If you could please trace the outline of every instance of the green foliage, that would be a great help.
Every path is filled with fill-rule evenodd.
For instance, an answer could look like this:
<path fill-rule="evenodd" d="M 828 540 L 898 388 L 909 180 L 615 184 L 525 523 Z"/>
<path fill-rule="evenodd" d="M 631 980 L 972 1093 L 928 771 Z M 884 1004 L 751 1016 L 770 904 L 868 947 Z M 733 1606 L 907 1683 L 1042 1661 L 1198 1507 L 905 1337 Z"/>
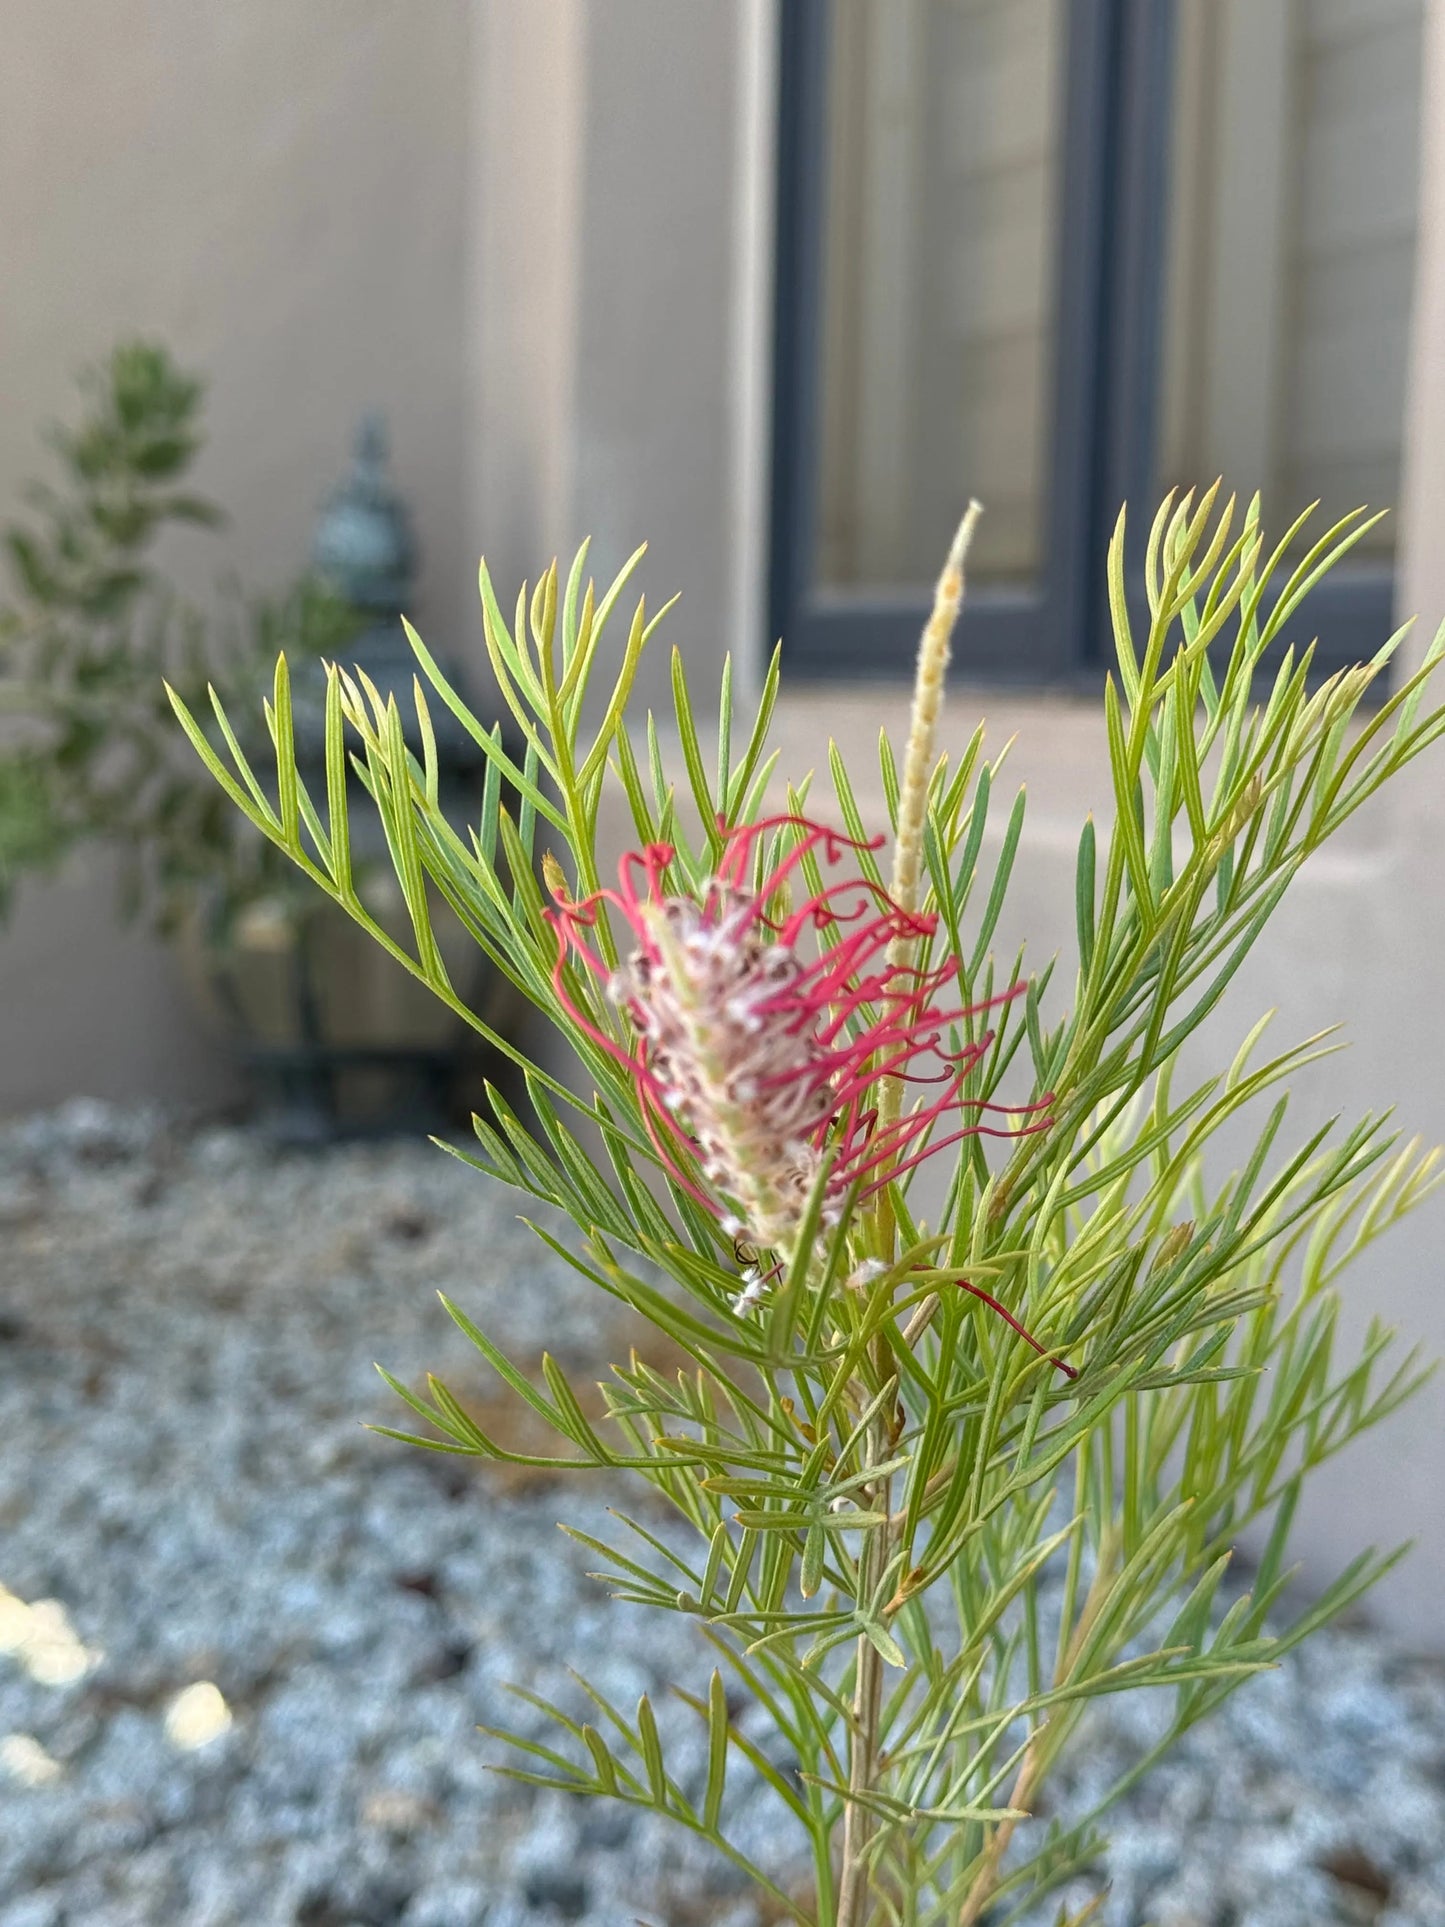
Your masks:
<path fill-rule="evenodd" d="M 641 743 L 626 726 L 632 676 L 658 620 L 638 604 L 610 695 L 587 704 L 605 630 L 637 558 L 599 598 L 580 554 L 564 583 L 554 566 L 507 623 L 483 570 L 483 614 L 491 661 L 526 745 L 521 764 L 467 713 L 415 636 L 420 741 L 438 699 L 461 718 L 489 760 L 481 819 L 464 838 L 439 813 L 433 756 L 409 751 L 397 703 L 337 668 L 329 672 L 326 796 L 310 794 L 294 758 L 285 660 L 267 706 L 275 775 L 254 770 L 213 694 L 225 757 L 186 702 L 176 711 L 217 782 L 254 827 L 464 1017 L 431 931 L 432 900 L 447 901 L 491 959 L 572 1042 L 583 1067 L 577 1095 L 506 1038 L 491 1039 L 523 1069 L 536 1120 L 527 1124 L 497 1096 L 477 1126 L 479 1169 L 571 1216 L 578 1243 L 537 1234 L 594 1285 L 668 1335 L 691 1368 L 669 1377 L 637 1358 L 614 1369 L 599 1422 L 549 1357 L 533 1375 L 448 1306 L 509 1391 L 558 1436 L 555 1457 L 520 1455 L 486 1434 L 442 1385 L 394 1388 L 424 1426 L 415 1443 L 484 1458 L 640 1475 L 693 1529 L 691 1557 L 635 1520 L 585 1543 L 619 1596 L 696 1618 L 721 1668 L 693 1705 L 709 1736 L 706 1788 L 694 1797 L 670 1770 L 653 1710 L 596 1703 L 596 1726 L 552 1706 L 556 1745 L 518 1738 L 531 1781 L 658 1809 L 715 1842 L 800 1922 L 1007 1920 L 1096 1859 L 1106 1801 L 1079 1821 L 1027 1822 L 1051 1768 L 1100 1694 L 1151 1689 L 1168 1707 L 1162 1738 L 1110 1799 L 1242 1683 L 1359 1597 L 1396 1556 L 1364 1552 L 1303 1612 L 1287 1600 L 1289 1525 L 1310 1474 L 1412 1392 L 1423 1370 L 1376 1324 L 1356 1354 L 1337 1344 L 1339 1275 L 1438 1182 L 1437 1158 L 1374 1118 L 1290 1140 L 1287 1079 L 1334 1046 L 1323 1036 L 1271 1053 L 1258 1023 L 1218 1073 L 1196 1082 L 1179 1061 L 1305 859 L 1445 727 L 1425 700 L 1445 639 L 1371 708 L 1403 630 L 1363 665 L 1314 684 L 1309 651 L 1274 646 L 1306 594 L 1369 525 L 1353 516 L 1321 538 L 1286 576 L 1300 530 L 1268 550 L 1252 503 L 1239 524 L 1213 492 L 1164 505 L 1149 540 L 1147 634 L 1133 637 L 1124 593 L 1122 517 L 1109 556 L 1118 668 L 1104 694 L 1115 820 L 1079 838 L 1074 984 L 1050 963 L 1000 1015 L 962 1099 L 1054 1095 L 1052 1126 L 994 1151 L 965 1139 L 925 1219 L 921 1174 L 896 1178 L 883 1211 L 850 1209 L 829 1233 L 813 1227 L 756 1315 L 738 1316 L 732 1242 L 661 1161 L 628 1075 L 569 1015 L 570 1000 L 603 1032 L 624 1022 L 585 981 L 553 977 L 557 946 L 534 875 L 539 835 L 549 883 L 593 890 L 603 785 L 620 783 L 639 842 L 667 839 L 692 890 L 712 874 L 724 826 L 756 820 L 775 774 L 766 739 L 779 681 L 775 657 L 754 719 L 738 719 L 725 672 L 715 753 L 703 739 L 679 655 L 673 655 L 674 750 L 649 720 Z M 989 838 L 999 774 L 979 734 L 934 769 L 924 830 L 927 902 L 939 925 L 916 961 L 958 957 L 966 1001 L 1015 981 L 991 950 L 1020 846 L 1022 793 Z M 765 1778 L 812 1856 L 812 1892 L 785 1891 L 726 1835 L 726 1777 L 737 1771 Z M 348 758 L 380 814 L 415 932 L 407 950 L 371 921 L 350 875 Z M 729 1716 L 723 1680 L 764 1706 L 799 1765 L 781 1774 Z M 1248 1590 L 1225 1588 L 1231 1545 L 1251 1525 L 1264 1549 Z M 838 821 L 858 834 L 866 816 L 838 753 L 829 762 Z M 983 1287 L 1046 1344 L 1044 1357 L 959 1284 Z M 898 766 L 885 736 L 880 780 L 896 820 Z M 1221 1137 L 1238 1166 L 1219 1176 Z"/>
<path fill-rule="evenodd" d="M 163 347 L 127 341 L 82 379 L 83 411 L 78 425 L 49 435 L 64 478 L 58 488 L 35 483 L 26 492 L 36 520 L 3 532 L 13 598 L 0 612 L 0 711 L 8 719 L 0 766 L 0 913 L 22 874 L 53 867 L 76 843 L 100 839 L 122 859 L 122 907 L 132 914 L 144 908 L 158 929 L 171 931 L 204 894 L 213 923 L 224 923 L 242 903 L 286 887 L 290 869 L 230 811 L 189 757 L 177 757 L 172 718 L 161 687 L 164 675 L 195 698 L 219 664 L 239 691 L 263 687 L 278 648 L 311 657 L 342 648 L 356 625 L 350 611 L 318 583 L 307 578 L 280 599 L 257 604 L 230 592 L 228 616 L 213 636 L 198 611 L 184 604 L 154 561 L 155 544 L 170 528 L 219 528 L 220 510 L 184 485 L 202 442 L 202 384 L 178 370 Z"/>

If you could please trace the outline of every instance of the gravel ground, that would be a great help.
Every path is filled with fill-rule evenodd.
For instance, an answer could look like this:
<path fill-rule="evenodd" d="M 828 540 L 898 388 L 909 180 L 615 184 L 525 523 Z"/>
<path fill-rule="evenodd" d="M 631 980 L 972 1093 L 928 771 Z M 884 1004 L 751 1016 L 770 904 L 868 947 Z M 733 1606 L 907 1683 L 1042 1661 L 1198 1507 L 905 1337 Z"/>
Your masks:
<path fill-rule="evenodd" d="M 0 1927 L 621 1927 L 630 1921 L 760 1927 L 758 1912 L 726 1865 L 647 1817 L 532 1792 L 485 1771 L 501 1754 L 474 1730 L 480 1721 L 520 1722 L 502 1683 L 566 1693 L 569 1661 L 621 1701 L 707 1681 L 707 1649 L 689 1622 L 640 1618 L 604 1599 L 555 1521 L 597 1522 L 599 1487 L 499 1482 L 465 1461 L 416 1452 L 366 1432 L 358 1421 L 398 1418 L 372 1359 L 414 1382 L 429 1368 L 479 1403 L 491 1397 L 483 1367 L 432 1296 L 441 1287 L 522 1357 L 546 1346 L 578 1365 L 614 1354 L 621 1337 L 601 1307 L 514 1221 L 515 1203 L 428 1146 L 362 1146 L 285 1157 L 234 1128 L 191 1131 L 81 1103 L 0 1134 Z M 1107 1927 L 1445 1926 L 1445 1673 L 1359 1628 L 1334 1633 L 1246 1689 L 1143 1787 L 1115 1828 Z M 1067 1793 L 1081 1799 L 1149 1741 L 1150 1708 L 1118 1696 L 1096 1717 Z M 732 1819 L 762 1860 L 787 1851 L 770 1795 L 742 1787 Z M 704 1767 L 697 1724 L 674 1701 L 674 1747 L 684 1779 Z"/>

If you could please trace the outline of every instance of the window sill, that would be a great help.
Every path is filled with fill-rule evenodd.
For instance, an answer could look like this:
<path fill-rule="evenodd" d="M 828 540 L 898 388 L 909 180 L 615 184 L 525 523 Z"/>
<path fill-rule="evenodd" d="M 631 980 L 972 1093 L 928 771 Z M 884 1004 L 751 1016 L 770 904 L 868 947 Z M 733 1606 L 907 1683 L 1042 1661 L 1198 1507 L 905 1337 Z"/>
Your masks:
<path fill-rule="evenodd" d="M 1092 812 L 1101 826 L 1112 816 L 1112 788 L 1102 708 L 1095 698 L 950 685 L 939 731 L 941 749 L 960 751 L 980 721 L 986 724 L 985 753 L 996 758 L 1008 744 L 999 793 L 991 812 L 990 837 L 1001 837 L 1013 796 L 1021 785 L 1029 792 L 1022 848 L 1066 856 L 1072 865 L 1084 816 Z M 779 697 L 772 733 L 772 744 L 781 749 L 780 770 L 794 779 L 812 769 L 820 796 L 831 796 L 828 762 L 829 739 L 839 744 L 865 819 L 883 819 L 884 801 L 877 754 L 879 729 L 886 729 L 900 757 L 908 736 L 910 701 L 908 689 L 810 683 Z M 1397 846 L 1398 801 L 1387 791 L 1345 825 L 1303 872 L 1303 885 L 1375 881 L 1389 868 Z"/>

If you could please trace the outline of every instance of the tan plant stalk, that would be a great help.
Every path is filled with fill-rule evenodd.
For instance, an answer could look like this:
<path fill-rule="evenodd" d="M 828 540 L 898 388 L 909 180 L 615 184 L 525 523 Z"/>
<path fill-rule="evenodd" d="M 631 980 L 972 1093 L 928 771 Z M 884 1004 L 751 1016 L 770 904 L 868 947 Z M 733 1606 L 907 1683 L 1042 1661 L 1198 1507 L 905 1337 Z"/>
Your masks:
<path fill-rule="evenodd" d="M 920 638 L 908 741 L 905 755 L 890 895 L 908 913 L 917 911 L 928 791 L 936 757 L 937 724 L 941 713 L 952 638 L 963 603 L 965 589 L 964 566 L 983 505 L 972 499 L 958 527 L 936 587 L 932 611 Z M 907 963 L 909 946 L 900 940 L 890 962 Z"/>
<path fill-rule="evenodd" d="M 959 525 L 936 586 L 932 610 L 920 638 L 908 738 L 903 765 L 890 897 L 908 915 L 918 911 L 929 788 L 937 758 L 937 735 L 954 632 L 963 605 L 965 590 L 965 564 L 983 504 L 972 498 Z M 889 1076 L 880 1083 L 877 1126 L 881 1131 L 897 1120 L 902 1108 L 903 1080 Z M 894 1226 L 887 1190 L 882 1192 L 876 1217 L 878 1257 L 891 1262 Z M 913 942 L 900 936 L 890 945 L 886 962 L 893 969 L 904 968 L 912 961 Z"/>
<path fill-rule="evenodd" d="M 894 903 L 910 915 L 919 908 L 924 830 L 952 637 L 964 601 L 964 564 L 982 507 L 972 499 L 957 530 L 936 587 L 932 611 L 920 637 L 908 739 L 904 761 L 890 894 Z M 853 1796 L 869 1791 L 875 1776 L 882 1695 L 882 1659 L 872 1641 L 860 1634 L 857 1645 L 852 1729 L 849 1738 L 849 1792 Z M 873 1817 L 855 1796 L 846 1806 L 837 1927 L 862 1927 L 868 1882 L 866 1858 Z M 890 1525 L 868 1533 L 860 1558 L 863 1604 L 870 1611 L 892 1552 Z M 882 1079 L 878 1107 L 878 1130 L 884 1130 L 900 1116 L 903 1091 L 901 1078 Z M 884 1263 L 892 1262 L 895 1227 L 885 1188 L 877 1214 L 877 1254 Z M 907 938 L 895 938 L 886 955 L 890 969 L 908 966 L 914 945 Z M 875 1464 L 887 1457 L 887 1414 L 875 1421 L 870 1447 Z M 888 1376 L 887 1349 L 880 1338 L 874 1362 L 882 1380 Z M 891 1510 L 887 1481 L 871 1502 L 886 1514 Z"/>
<path fill-rule="evenodd" d="M 1118 1538 L 1112 1531 L 1101 1545 L 1095 1575 L 1078 1620 L 1054 1677 L 1054 1687 L 1064 1687 L 1117 1574 Z M 957 1927 L 975 1927 L 999 1884 L 1003 1859 L 1019 1822 L 1011 1817 L 999 1823 L 990 1838 L 981 1863 L 963 1903 Z M 1008 1799 L 1008 1806 L 1024 1814 L 1030 1814 L 1051 1760 L 1044 1744 L 1059 1710 L 1044 1719 L 1030 1739 Z"/>

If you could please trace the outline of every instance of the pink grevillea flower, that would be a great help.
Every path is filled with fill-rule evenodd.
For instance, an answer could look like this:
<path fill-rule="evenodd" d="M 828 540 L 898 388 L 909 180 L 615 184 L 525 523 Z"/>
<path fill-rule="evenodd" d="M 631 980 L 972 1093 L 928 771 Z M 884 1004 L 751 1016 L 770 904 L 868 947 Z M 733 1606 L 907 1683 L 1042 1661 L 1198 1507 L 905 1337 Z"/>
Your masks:
<path fill-rule="evenodd" d="M 990 1030 L 965 1041 L 958 1026 L 1023 993 L 1022 983 L 978 1006 L 949 1000 L 960 970 L 956 957 L 927 968 L 897 962 L 889 946 L 932 936 L 938 919 L 904 911 L 875 882 L 855 876 L 831 883 L 796 909 L 778 908 L 807 853 L 831 868 L 864 845 L 801 817 L 781 816 L 725 831 L 718 867 L 698 897 L 668 883 L 675 849 L 659 842 L 622 858 L 618 884 L 575 903 L 560 899 L 549 915 L 560 937 L 554 984 L 574 1023 L 630 1073 L 658 1153 L 676 1182 L 719 1220 L 725 1233 L 785 1259 L 792 1256 L 810 1196 L 821 1182 L 823 1223 L 837 1224 L 850 1196 L 861 1202 L 932 1152 L 972 1135 L 1020 1136 L 1047 1126 L 1051 1096 L 1011 1109 L 964 1096 L 967 1077 L 994 1041 Z M 608 997 L 626 1016 L 631 1036 L 625 1043 L 594 1022 L 569 990 L 565 967 L 571 956 L 605 985 Z M 614 972 L 588 939 L 606 905 L 618 913 L 635 945 Z M 902 1079 L 917 1095 L 892 1122 L 880 1122 L 877 1094 L 884 1078 Z M 781 828 L 795 832 L 784 855 L 758 876 L 760 840 Z"/>

